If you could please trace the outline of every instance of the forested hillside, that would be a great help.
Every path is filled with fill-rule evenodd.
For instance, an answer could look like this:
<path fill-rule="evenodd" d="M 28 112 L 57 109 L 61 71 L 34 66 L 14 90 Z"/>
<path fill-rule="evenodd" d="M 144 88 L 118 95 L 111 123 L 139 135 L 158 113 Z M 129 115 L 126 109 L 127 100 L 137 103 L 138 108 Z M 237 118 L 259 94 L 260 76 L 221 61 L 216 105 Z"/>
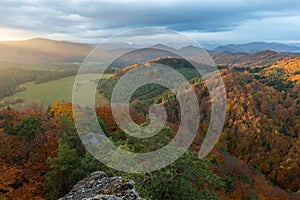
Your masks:
<path fill-rule="evenodd" d="M 266 51 L 254 54 L 226 55 L 215 55 L 219 60 L 218 65 L 225 85 L 227 100 L 225 124 L 219 141 L 207 158 L 201 160 L 197 155 L 210 122 L 210 106 L 213 99 L 210 99 L 207 87 L 203 79 L 186 60 L 172 57 L 158 58 L 147 62 L 167 65 L 177 70 L 188 79 L 192 87 L 185 90 L 181 95 L 187 95 L 191 92 L 195 92 L 199 100 L 199 108 L 201 113 L 198 132 L 188 151 L 172 165 L 158 171 L 139 174 L 130 174 L 119 172 L 105 166 L 91 156 L 86 150 L 78 136 L 73 122 L 72 103 L 63 103 L 55 102 L 46 110 L 37 106 L 32 106 L 22 111 L 13 109 L 9 106 L 0 111 L 0 132 L 2 140 L 0 142 L 0 198 L 5 199 L 56 199 L 66 194 L 81 179 L 98 169 L 112 176 L 121 176 L 134 180 L 140 196 L 149 199 L 298 199 L 300 184 L 299 134 L 300 126 L 300 91 L 299 76 L 300 66 L 299 57 Z M 147 152 L 156 150 L 169 143 L 176 133 L 180 122 L 180 109 L 177 96 L 166 88 L 152 83 L 137 89 L 131 98 L 130 113 L 134 122 L 141 125 L 149 123 L 149 108 L 153 103 L 165 106 L 168 116 L 163 128 L 158 134 L 150 138 L 138 139 L 128 135 L 119 128 L 115 121 L 109 104 L 100 105 L 95 108 L 99 122 L 107 137 L 122 149 L 134 152 Z M 8 89 L 1 92 L 10 95 L 20 88 L 23 83 L 30 81 L 42 82 L 43 78 L 51 80 L 51 72 L 56 79 L 65 74 L 69 76 L 72 70 L 67 70 L 55 75 L 56 70 L 49 72 L 47 77 L 43 70 L 12 68 L 6 68 L 8 74 L 18 78 L 3 83 Z M 115 69 L 114 75 L 107 79 L 101 79 L 98 86 L 99 90 L 108 100 L 117 81 L 127 72 L 139 66 L 135 64 L 121 69 Z M 147 76 L 154 76 L 160 73 L 149 66 Z M 121 104 L 118 108 L 119 118 L 125 114 Z M 210 71 L 209 66 L 202 65 L 203 70 Z M 210 77 L 215 78 L 213 72 Z M 1 79 L 6 80 L 4 75 Z"/>

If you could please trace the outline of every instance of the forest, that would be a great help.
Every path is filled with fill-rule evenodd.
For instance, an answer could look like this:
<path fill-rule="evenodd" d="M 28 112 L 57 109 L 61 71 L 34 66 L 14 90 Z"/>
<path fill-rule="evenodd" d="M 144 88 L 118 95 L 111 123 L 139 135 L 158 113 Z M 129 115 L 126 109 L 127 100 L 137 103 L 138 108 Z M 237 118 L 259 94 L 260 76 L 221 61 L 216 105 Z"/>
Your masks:
<path fill-rule="evenodd" d="M 299 138 L 300 122 L 300 57 L 294 56 L 286 56 L 279 60 L 275 60 L 258 67 L 229 66 L 222 63 L 219 69 L 224 82 L 227 93 L 226 119 L 223 131 L 217 145 L 205 159 L 198 158 L 197 153 L 201 146 L 210 121 L 210 107 L 211 101 L 207 87 L 197 72 L 183 59 L 171 58 L 161 58 L 148 62 L 159 62 L 173 67 L 185 76 L 192 85 L 192 89 L 181 95 L 186 95 L 190 92 L 195 92 L 200 100 L 199 107 L 201 114 L 198 130 L 193 142 L 188 151 L 170 166 L 154 172 L 132 174 L 120 172 L 106 166 L 98 161 L 86 150 L 78 136 L 73 120 L 72 109 L 72 103 L 53 102 L 46 110 L 38 106 L 33 105 L 24 110 L 16 110 L 8 106 L 0 111 L 0 132 L 2 140 L 0 142 L 0 199 L 56 199 L 65 195 L 80 180 L 95 171 L 100 170 L 112 176 L 121 176 L 134 180 L 141 197 L 149 199 L 299 199 L 300 178 Z M 180 107 L 175 95 L 169 89 L 153 84 L 148 84 L 136 90 L 131 99 L 130 108 L 131 117 L 135 123 L 142 125 L 149 121 L 148 115 L 150 105 L 157 104 L 163 105 L 168 114 L 167 120 L 162 130 L 155 136 L 145 139 L 138 139 L 128 135 L 118 127 L 112 115 L 111 106 L 107 104 L 97 105 L 96 110 L 98 121 L 108 138 L 123 149 L 134 152 L 146 152 L 153 151 L 169 143 L 176 133 L 180 119 Z M 6 83 L 5 76 L 1 77 L 8 89 L 0 94 L 4 96 L 15 92 L 17 86 L 29 81 L 41 82 L 73 75 L 72 69 L 61 73 L 54 71 L 47 75 L 41 71 L 26 69 L 10 68 L 7 72 L 16 77 L 23 77 Z M 119 70 L 113 69 L 114 76 L 107 79 L 101 79 L 98 85 L 98 90 L 109 99 L 115 84 L 126 71 L 133 69 L 139 65 L 134 65 Z M 125 111 L 120 106 L 118 114 L 122 116 Z M 149 68 L 151 73 L 158 73 Z"/>
<path fill-rule="evenodd" d="M 239 0 L 220 1 L 174 0 L 73 0 L 69 1 L 19 0 L 0 0 L 0 200 L 300 200 L 300 0 L 274 1 L 269 0 L 261 1 Z"/>
<path fill-rule="evenodd" d="M 20 89 L 19 85 L 20 86 L 28 82 L 34 82 L 37 84 L 66 77 L 71 76 L 73 76 L 77 74 L 77 70 L 50 70 L 52 71 L 38 70 L 27 69 L 17 68 L 1 68 L 0 66 L 0 82 L 2 87 L 0 89 L 0 98 L 13 95 L 15 93 Z M 27 88 L 22 88 L 25 89 Z"/>

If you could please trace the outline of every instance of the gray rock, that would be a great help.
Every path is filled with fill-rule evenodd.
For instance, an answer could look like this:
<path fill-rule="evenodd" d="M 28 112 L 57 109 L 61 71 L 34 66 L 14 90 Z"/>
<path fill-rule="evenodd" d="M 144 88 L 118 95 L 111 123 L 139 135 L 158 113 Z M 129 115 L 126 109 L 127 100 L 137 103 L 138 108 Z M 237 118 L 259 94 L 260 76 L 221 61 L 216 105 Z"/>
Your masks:
<path fill-rule="evenodd" d="M 103 172 L 97 171 L 77 183 L 69 193 L 58 200 L 79 200 L 83 199 L 84 200 L 142 200 L 138 193 L 135 189 L 135 185 L 134 181 L 130 180 L 120 177 L 109 177 Z"/>

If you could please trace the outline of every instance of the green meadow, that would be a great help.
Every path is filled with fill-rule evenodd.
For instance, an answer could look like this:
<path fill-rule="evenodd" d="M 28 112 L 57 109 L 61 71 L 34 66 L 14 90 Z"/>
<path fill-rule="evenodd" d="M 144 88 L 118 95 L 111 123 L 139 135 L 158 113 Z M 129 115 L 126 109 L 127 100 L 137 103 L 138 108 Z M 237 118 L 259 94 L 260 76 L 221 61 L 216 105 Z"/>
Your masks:
<path fill-rule="evenodd" d="M 19 103 L 14 104 L 10 104 L 11 107 L 17 108 L 22 109 L 20 108 L 25 108 L 33 104 L 38 105 L 45 107 L 49 105 L 52 105 L 54 101 L 67 102 L 72 101 L 72 95 L 73 87 L 75 79 L 75 75 L 70 77 L 60 79 L 39 84 L 37 84 L 34 82 L 29 82 L 25 84 L 26 89 L 20 92 L 18 92 L 11 96 L 4 98 L 0 100 L 0 107 L 7 104 L 9 102 L 14 102 L 19 101 Z M 110 101 L 97 91 L 95 98 L 97 104 L 105 104 Z M 90 74 L 85 74 L 87 82 L 96 78 Z M 101 77 L 104 78 L 109 78 L 112 74 L 106 74 Z"/>

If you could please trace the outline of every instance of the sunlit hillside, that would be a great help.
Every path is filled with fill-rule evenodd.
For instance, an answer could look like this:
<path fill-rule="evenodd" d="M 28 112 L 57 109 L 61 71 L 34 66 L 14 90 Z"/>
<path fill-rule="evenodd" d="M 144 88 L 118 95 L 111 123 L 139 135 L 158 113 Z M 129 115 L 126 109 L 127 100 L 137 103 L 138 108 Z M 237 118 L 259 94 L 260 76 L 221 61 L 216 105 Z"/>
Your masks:
<path fill-rule="evenodd" d="M 47 63 L 52 62 L 56 63 L 67 62 L 80 62 L 92 51 L 94 47 L 86 44 L 82 44 L 63 41 L 57 41 L 46 39 L 37 38 L 39 39 L 32 39 L 24 41 L 6 41 L 0 42 L 0 61 L 12 62 L 17 63 Z M 106 56 L 110 56 L 102 50 L 98 49 L 97 48 L 97 55 Z"/>
<path fill-rule="evenodd" d="M 0 137 L 0 199 L 57 199 L 67 194 L 77 182 L 96 171 L 103 171 L 111 176 L 121 176 L 134 180 L 139 194 L 145 199 L 264 199 L 269 200 L 278 199 L 282 200 L 299 199 L 300 175 L 299 161 L 300 93 L 299 77 L 300 65 L 299 55 L 283 54 L 268 50 L 255 53 L 219 54 L 212 54 L 225 84 L 226 94 L 226 120 L 219 140 L 209 155 L 203 159 L 197 155 L 202 145 L 210 123 L 212 100 L 203 79 L 209 77 L 214 78 L 217 70 L 204 62 L 197 65 L 202 72 L 208 72 L 204 78 L 187 59 L 175 57 L 165 52 L 159 58 L 153 50 L 145 49 L 138 55 L 125 54 L 111 64 L 109 69 L 103 71 L 103 63 L 92 63 L 104 74 L 96 86 L 98 75 L 93 74 L 95 68 L 87 68 L 82 76 L 88 85 L 74 84 L 75 76 L 80 65 L 73 58 L 81 58 L 93 48 L 88 45 L 39 39 L 20 42 L 1 42 L 0 48 L 8 48 L 12 51 L 0 56 Z M 72 90 L 77 87 L 83 90 L 79 98 L 85 99 L 90 85 L 98 87 L 95 97 L 96 106 L 95 110 L 98 121 L 107 137 L 121 149 L 137 153 L 143 153 L 157 150 L 169 143 L 175 136 L 181 121 L 181 108 L 177 98 L 189 97 L 193 91 L 200 100 L 198 103 L 201 114 L 199 126 L 195 137 L 187 152 L 168 167 L 153 172 L 133 174 L 120 172 L 106 166 L 94 158 L 86 149 L 78 136 L 72 113 Z M 191 85 L 188 89 L 184 83 L 175 83 L 186 90 L 175 95 L 171 90 L 156 84 L 147 84 L 140 87 L 132 94 L 129 105 L 130 116 L 135 123 L 145 127 L 149 121 L 149 110 L 152 105 L 157 104 L 165 108 L 167 115 L 163 128 L 155 136 L 148 138 L 137 138 L 129 135 L 119 126 L 126 125 L 130 130 L 131 126 L 125 117 L 126 112 L 124 104 L 118 105 L 116 115 L 112 115 L 111 96 L 116 84 L 126 73 L 133 72 L 140 67 L 147 69 L 139 78 L 158 78 L 162 73 L 161 69 L 153 67 L 157 64 L 165 65 L 181 73 Z M 180 48 L 188 58 L 202 58 L 204 53 L 195 47 Z M 98 51 L 102 57 L 106 55 L 124 51 L 124 49 Z M 160 44 L 156 46 L 175 51 L 177 50 Z M 189 104 L 186 109 L 191 113 L 193 108 Z M 132 84 L 132 80 L 128 79 L 123 84 Z M 120 125 L 115 122 L 117 118 L 122 119 Z M 124 96 L 126 91 L 119 91 L 119 95 Z M 135 63 L 135 59 L 143 63 L 139 64 Z"/>

